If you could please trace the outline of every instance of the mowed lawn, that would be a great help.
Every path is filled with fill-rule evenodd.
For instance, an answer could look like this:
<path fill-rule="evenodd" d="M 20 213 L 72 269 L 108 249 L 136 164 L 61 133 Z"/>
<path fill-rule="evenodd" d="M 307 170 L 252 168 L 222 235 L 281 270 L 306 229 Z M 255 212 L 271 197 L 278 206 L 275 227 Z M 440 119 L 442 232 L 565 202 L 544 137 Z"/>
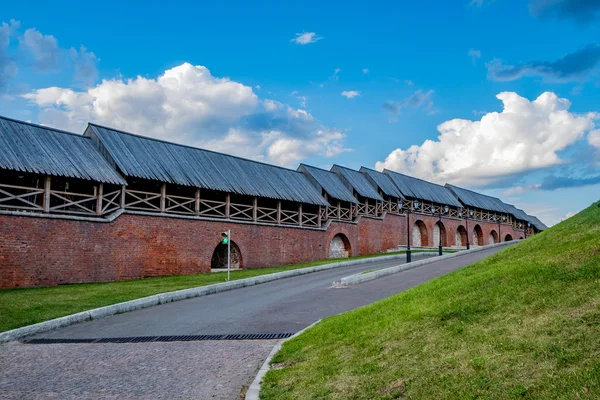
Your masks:
<path fill-rule="evenodd" d="M 594 205 L 565 222 L 475 264 L 379 302 L 325 320 L 296 338 L 287 342 L 275 357 L 263 384 L 261 399 L 511 399 L 600 399 L 600 207 Z"/>
<path fill-rule="evenodd" d="M 78 284 L 51 287 L 12 289 L 0 290 L 0 332 L 95 308 L 166 292 L 226 282 L 226 272 L 149 278 L 125 281 L 104 283 Z M 343 261 L 398 254 L 403 254 L 403 251 L 353 257 L 348 259 L 331 259 L 307 263 L 265 268 L 236 271 L 231 271 L 231 280 L 242 279 L 267 274 L 321 265 L 338 261 Z"/>

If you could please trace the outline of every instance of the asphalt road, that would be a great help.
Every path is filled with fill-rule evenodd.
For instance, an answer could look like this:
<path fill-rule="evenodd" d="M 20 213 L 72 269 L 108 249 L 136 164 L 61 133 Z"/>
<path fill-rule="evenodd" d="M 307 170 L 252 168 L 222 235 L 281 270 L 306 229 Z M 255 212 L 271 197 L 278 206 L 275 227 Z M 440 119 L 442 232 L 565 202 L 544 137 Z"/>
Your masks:
<path fill-rule="evenodd" d="M 501 246 L 440 261 L 400 273 L 346 288 L 334 288 L 331 283 L 354 273 L 396 265 L 402 261 L 377 261 L 357 266 L 339 268 L 285 279 L 197 298 L 161 305 L 78 324 L 35 336 L 37 338 L 108 338 L 142 336 L 219 334 L 274 333 L 296 332 L 322 318 L 360 307 L 408 289 L 439 276 L 471 264 L 505 248 Z"/>

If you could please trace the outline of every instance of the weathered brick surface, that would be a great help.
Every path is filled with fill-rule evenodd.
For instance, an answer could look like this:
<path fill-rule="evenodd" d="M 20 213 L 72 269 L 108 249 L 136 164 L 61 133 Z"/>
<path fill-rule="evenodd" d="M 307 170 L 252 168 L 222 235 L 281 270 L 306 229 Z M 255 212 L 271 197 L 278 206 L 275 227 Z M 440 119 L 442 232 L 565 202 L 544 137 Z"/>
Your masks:
<path fill-rule="evenodd" d="M 243 269 L 304 262 L 328 258 L 330 241 L 337 234 L 345 234 L 351 246 L 350 256 L 380 252 L 406 245 L 406 216 L 390 215 L 382 219 L 362 217 L 355 223 L 332 222 L 326 230 L 315 230 L 214 221 L 123 214 L 112 222 L 108 223 L 0 215 L 0 288 L 47 286 L 72 283 L 111 281 L 156 276 L 209 272 L 213 252 L 219 241 L 221 232 L 231 229 L 233 241 L 241 251 Z M 429 233 L 429 246 L 433 245 L 432 232 L 437 218 L 411 214 L 411 225 L 419 219 L 424 222 Z M 449 244 L 454 244 L 455 231 L 464 221 L 443 219 Z M 497 229 L 497 224 L 480 223 L 485 241 L 492 229 Z M 516 239 L 524 235 L 513 232 L 508 225 L 502 225 L 502 241 L 508 232 Z M 473 229 L 475 222 L 469 220 L 469 231 Z"/>

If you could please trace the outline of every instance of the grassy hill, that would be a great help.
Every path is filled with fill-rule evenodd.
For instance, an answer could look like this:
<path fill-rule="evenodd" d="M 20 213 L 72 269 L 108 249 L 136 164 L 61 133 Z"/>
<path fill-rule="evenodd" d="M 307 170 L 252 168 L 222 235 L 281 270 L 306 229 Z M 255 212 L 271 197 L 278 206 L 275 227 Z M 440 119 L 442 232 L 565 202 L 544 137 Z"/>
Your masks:
<path fill-rule="evenodd" d="M 572 218 L 540 234 L 473 265 L 371 305 L 327 319 L 298 337 L 286 343 L 273 360 L 272 369 L 266 376 L 261 394 L 261 399 L 445 399 L 504 398 L 573 399 L 600 398 L 600 207 L 593 205 Z"/>

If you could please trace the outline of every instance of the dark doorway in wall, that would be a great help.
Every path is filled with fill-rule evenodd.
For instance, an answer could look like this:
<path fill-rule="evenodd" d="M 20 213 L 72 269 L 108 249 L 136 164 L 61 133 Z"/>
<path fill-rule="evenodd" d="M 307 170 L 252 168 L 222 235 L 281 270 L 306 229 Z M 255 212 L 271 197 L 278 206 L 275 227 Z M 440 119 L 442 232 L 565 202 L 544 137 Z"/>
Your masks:
<path fill-rule="evenodd" d="M 348 239 L 344 234 L 338 233 L 332 239 L 330 245 L 329 258 L 347 258 L 351 256 L 351 248 L 350 243 Z"/>
<path fill-rule="evenodd" d="M 505 242 L 512 241 L 513 239 L 513 237 L 509 234 L 508 233 L 505 237 Z"/>
<path fill-rule="evenodd" d="M 227 245 L 220 243 L 216 246 L 211 259 L 211 269 L 216 269 L 227 268 Z M 241 252 L 239 248 L 235 242 L 231 241 L 231 269 L 239 269 L 243 268 L 243 264 Z"/>
<path fill-rule="evenodd" d="M 455 245 L 458 246 L 466 246 L 467 242 L 467 233 L 466 229 L 462 226 L 458 226 L 455 236 Z"/>
<path fill-rule="evenodd" d="M 498 243 L 498 239 L 499 239 L 497 232 L 494 230 L 492 230 L 488 238 L 488 244 L 493 244 Z"/>
<path fill-rule="evenodd" d="M 434 226 L 433 235 L 433 244 L 434 248 L 439 246 L 440 238 L 440 234 L 441 232 L 442 245 L 443 247 L 447 247 L 447 242 L 446 231 L 445 227 L 442 223 L 438 221 Z"/>
<path fill-rule="evenodd" d="M 473 234 L 472 243 L 478 246 L 483 246 L 484 244 L 483 232 L 481 227 L 479 226 L 481 225 L 475 225 L 474 229 L 473 230 Z"/>
<path fill-rule="evenodd" d="M 428 247 L 429 244 L 427 228 L 423 221 L 419 220 L 413 225 L 412 234 L 412 245 L 415 247 Z"/>

